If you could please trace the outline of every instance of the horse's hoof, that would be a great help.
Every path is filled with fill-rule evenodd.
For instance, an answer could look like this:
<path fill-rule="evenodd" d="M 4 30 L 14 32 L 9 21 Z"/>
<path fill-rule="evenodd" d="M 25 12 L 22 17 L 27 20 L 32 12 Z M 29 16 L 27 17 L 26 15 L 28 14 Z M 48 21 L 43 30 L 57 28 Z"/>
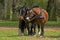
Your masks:
<path fill-rule="evenodd" d="M 34 37 L 36 36 L 35 34 Z"/>
<path fill-rule="evenodd" d="M 44 37 L 44 35 L 40 35 L 40 37 Z"/>
<path fill-rule="evenodd" d="M 28 36 L 28 34 L 23 34 L 26 36 Z"/>
<path fill-rule="evenodd" d="M 44 36 L 39 36 L 42 37 Z"/>
<path fill-rule="evenodd" d="M 23 36 L 24 34 L 23 32 L 22 34 L 18 34 L 18 36 Z"/>

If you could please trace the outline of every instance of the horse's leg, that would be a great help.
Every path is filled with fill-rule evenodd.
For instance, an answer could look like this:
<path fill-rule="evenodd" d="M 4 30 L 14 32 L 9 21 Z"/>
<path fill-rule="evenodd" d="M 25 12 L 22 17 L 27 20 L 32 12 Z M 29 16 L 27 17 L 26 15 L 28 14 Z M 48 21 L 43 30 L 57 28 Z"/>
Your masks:
<path fill-rule="evenodd" d="M 25 26 L 25 24 L 24 20 L 20 20 L 19 23 L 19 35 L 23 35 Z"/>
<path fill-rule="evenodd" d="M 28 30 L 28 35 L 32 35 L 32 25 L 33 24 L 29 23 Z"/>
<path fill-rule="evenodd" d="M 28 31 L 28 35 L 30 35 L 30 31 L 29 22 L 28 24 L 27 22 L 26 27 Z"/>
<path fill-rule="evenodd" d="M 29 34 L 34 35 L 35 35 L 36 31 L 36 25 L 37 24 L 33 23 L 31 25 L 31 33 Z"/>
<path fill-rule="evenodd" d="M 25 29 L 24 32 L 26 36 L 29 32 L 29 28 L 28 23 L 25 23 Z"/>
<path fill-rule="evenodd" d="M 33 33 L 33 23 L 31 26 L 30 34 L 32 35 Z"/>
<path fill-rule="evenodd" d="M 41 27 L 41 32 L 40 36 L 43 37 L 44 35 L 44 24 L 42 24 Z"/>
<path fill-rule="evenodd" d="M 33 30 L 33 35 L 37 34 L 36 33 L 36 24 L 33 24 L 34 32 Z"/>
<path fill-rule="evenodd" d="M 30 28 L 28 26 L 27 30 L 28 28 L 28 35 L 30 35 Z"/>
<path fill-rule="evenodd" d="M 25 26 L 25 22 L 26 21 L 22 20 L 21 27 L 21 32 L 24 33 Z"/>
<path fill-rule="evenodd" d="M 32 36 L 34 32 L 33 29 L 34 25 L 32 23 L 30 33 Z"/>
<path fill-rule="evenodd" d="M 40 36 L 40 26 L 41 25 L 37 24 L 38 28 L 38 33 Z"/>

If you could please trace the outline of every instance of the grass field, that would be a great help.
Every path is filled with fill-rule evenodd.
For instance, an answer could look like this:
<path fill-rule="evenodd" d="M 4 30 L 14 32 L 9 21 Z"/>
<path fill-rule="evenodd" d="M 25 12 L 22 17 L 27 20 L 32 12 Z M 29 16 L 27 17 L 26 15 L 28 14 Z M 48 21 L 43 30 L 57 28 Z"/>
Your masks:
<path fill-rule="evenodd" d="M 53 28 L 47 27 L 49 28 L 45 28 L 45 34 L 43 35 L 46 35 L 42 38 L 37 36 L 18 36 L 18 28 L 15 28 L 11 27 L 13 28 L 9 27 L 11 28 L 7 27 L 0 27 L 0 40 L 60 40 L 60 28 L 55 27 Z"/>
<path fill-rule="evenodd" d="M 18 21 L 0 21 L 0 27 L 4 26 L 5 28 L 5 26 L 12 27 L 18 27 L 19 23 Z M 60 21 L 54 22 L 56 21 L 48 21 L 46 24 L 46 26 L 59 26 L 60 28 Z"/>
<path fill-rule="evenodd" d="M 35 36 L 18 36 L 18 26 L 19 22 L 17 21 L 0 21 L 0 40 L 60 40 L 60 22 L 49 21 L 47 22 L 45 27 L 45 31 L 44 35 L 46 35 L 42 38 L 37 36 L 33 37 Z"/>

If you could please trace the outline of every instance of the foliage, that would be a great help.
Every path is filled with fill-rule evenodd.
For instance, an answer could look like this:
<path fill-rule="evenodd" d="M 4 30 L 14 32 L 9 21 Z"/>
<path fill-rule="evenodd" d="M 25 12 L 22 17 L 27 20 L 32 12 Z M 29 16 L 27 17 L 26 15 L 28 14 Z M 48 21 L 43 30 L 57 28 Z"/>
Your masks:
<path fill-rule="evenodd" d="M 59 14 L 60 10 L 59 2 L 60 2 L 59 0 L 55 1 L 57 0 L 31 0 L 33 1 L 29 0 L 22 0 L 24 1 L 20 0 L 0 0 L 0 10 L 1 8 L 0 13 L 1 17 L 0 15 L 0 20 L 18 20 L 19 18 L 19 13 L 16 12 L 16 7 L 20 6 L 20 7 L 24 5 L 31 6 L 36 6 L 36 5 L 41 7 L 47 10 L 47 11 L 49 15 L 49 20 L 52 21 L 53 20 L 54 21 L 58 21 L 57 18 L 58 17 L 60 16 L 60 12 Z"/>
<path fill-rule="evenodd" d="M 60 24 L 60 21 L 48 21 L 46 24 L 46 26 L 58 26 L 59 28 Z"/>

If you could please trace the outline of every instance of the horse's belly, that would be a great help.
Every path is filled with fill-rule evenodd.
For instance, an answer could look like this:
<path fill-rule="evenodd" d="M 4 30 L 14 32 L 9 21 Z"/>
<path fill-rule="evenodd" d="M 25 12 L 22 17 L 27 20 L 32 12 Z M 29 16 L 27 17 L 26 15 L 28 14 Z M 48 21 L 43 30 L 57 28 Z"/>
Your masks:
<path fill-rule="evenodd" d="M 44 23 L 46 23 L 46 20 L 42 19 L 36 19 L 35 22 L 39 24 Z"/>

